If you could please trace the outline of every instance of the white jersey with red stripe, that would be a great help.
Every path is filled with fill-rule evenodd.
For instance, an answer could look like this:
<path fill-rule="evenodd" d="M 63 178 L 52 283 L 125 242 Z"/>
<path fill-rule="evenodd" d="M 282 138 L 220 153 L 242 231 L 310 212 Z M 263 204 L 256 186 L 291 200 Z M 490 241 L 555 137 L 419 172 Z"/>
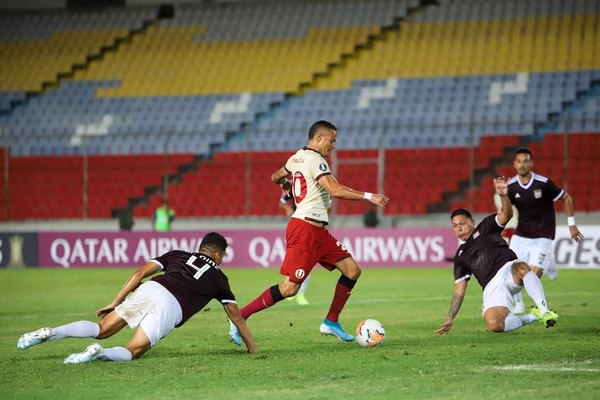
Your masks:
<path fill-rule="evenodd" d="M 297 209 L 291 217 L 328 224 L 328 212 L 330 201 L 330 194 L 321 186 L 317 182 L 319 178 L 325 175 L 331 175 L 331 170 L 326 160 L 316 151 L 305 147 L 299 150 L 289 158 L 285 166 L 286 170 L 291 174 L 294 199 Z"/>

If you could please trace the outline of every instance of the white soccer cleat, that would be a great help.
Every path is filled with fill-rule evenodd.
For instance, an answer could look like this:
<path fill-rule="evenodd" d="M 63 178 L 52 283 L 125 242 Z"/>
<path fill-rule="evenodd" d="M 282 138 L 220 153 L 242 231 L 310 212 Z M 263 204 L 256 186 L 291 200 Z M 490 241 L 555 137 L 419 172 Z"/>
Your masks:
<path fill-rule="evenodd" d="M 90 362 L 96 360 L 103 351 L 103 349 L 101 345 L 97 343 L 93 343 L 86 348 L 83 352 L 71 354 L 64 360 L 64 364 L 78 364 Z"/>
<path fill-rule="evenodd" d="M 26 349 L 44 342 L 52 338 L 56 333 L 54 329 L 48 327 L 44 327 L 32 332 L 27 333 L 21 336 L 18 341 L 17 347 L 22 350 Z"/>

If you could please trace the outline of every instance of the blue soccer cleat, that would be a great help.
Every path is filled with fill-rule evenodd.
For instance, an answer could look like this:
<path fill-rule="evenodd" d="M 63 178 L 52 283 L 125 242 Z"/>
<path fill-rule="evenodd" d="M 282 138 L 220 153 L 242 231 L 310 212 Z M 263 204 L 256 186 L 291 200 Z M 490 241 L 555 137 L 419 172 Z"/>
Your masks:
<path fill-rule="evenodd" d="M 241 346 L 242 343 L 242 339 L 236 325 L 229 321 L 230 325 L 229 335 L 233 343 L 238 346 Z"/>
<path fill-rule="evenodd" d="M 334 322 L 324 319 L 320 326 L 320 333 L 324 335 L 331 335 L 336 336 L 339 340 L 343 341 L 348 342 L 354 341 L 354 337 L 345 332 L 341 326 L 339 322 Z"/>

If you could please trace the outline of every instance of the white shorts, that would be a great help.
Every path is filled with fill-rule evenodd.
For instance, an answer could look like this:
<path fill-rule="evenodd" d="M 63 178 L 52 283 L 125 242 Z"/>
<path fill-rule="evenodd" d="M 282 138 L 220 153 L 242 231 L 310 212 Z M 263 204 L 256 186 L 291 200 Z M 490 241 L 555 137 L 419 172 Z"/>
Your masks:
<path fill-rule="evenodd" d="M 524 286 L 517 285 L 514 281 L 512 273 L 512 266 L 515 262 L 519 262 L 522 260 L 514 260 L 508 262 L 498 271 L 494 277 L 488 284 L 483 291 L 483 296 L 482 313 L 484 313 L 488 308 L 500 306 L 508 308 L 512 312 L 514 307 L 513 304 L 513 296 L 522 290 Z"/>
<path fill-rule="evenodd" d="M 152 347 L 153 347 L 177 325 L 182 319 L 182 312 L 181 307 L 175 297 L 165 288 L 159 283 L 152 281 L 147 281 L 141 285 L 134 291 L 128 295 L 124 301 L 120 305 L 115 308 L 116 313 L 133 329 L 141 327 L 149 339 Z"/>
<path fill-rule="evenodd" d="M 520 259 L 528 263 L 532 267 L 537 267 L 547 271 L 552 261 L 553 247 L 553 240 L 546 238 L 537 238 L 533 239 L 529 238 L 525 238 L 517 235 L 513 235 L 510 242 L 510 249 L 512 249 Z"/>

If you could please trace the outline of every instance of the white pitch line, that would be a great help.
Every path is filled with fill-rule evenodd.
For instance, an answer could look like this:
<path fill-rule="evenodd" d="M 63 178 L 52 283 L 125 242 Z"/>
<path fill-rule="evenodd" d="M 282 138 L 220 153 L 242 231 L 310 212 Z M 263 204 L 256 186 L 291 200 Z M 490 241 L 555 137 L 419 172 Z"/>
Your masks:
<path fill-rule="evenodd" d="M 529 365 L 525 364 L 526 365 L 510 365 L 493 367 L 489 367 L 488 369 L 505 371 L 524 371 L 547 372 L 600 372 L 600 369 L 596 368 L 565 367 L 549 366 L 540 365 L 534 364 Z"/>

